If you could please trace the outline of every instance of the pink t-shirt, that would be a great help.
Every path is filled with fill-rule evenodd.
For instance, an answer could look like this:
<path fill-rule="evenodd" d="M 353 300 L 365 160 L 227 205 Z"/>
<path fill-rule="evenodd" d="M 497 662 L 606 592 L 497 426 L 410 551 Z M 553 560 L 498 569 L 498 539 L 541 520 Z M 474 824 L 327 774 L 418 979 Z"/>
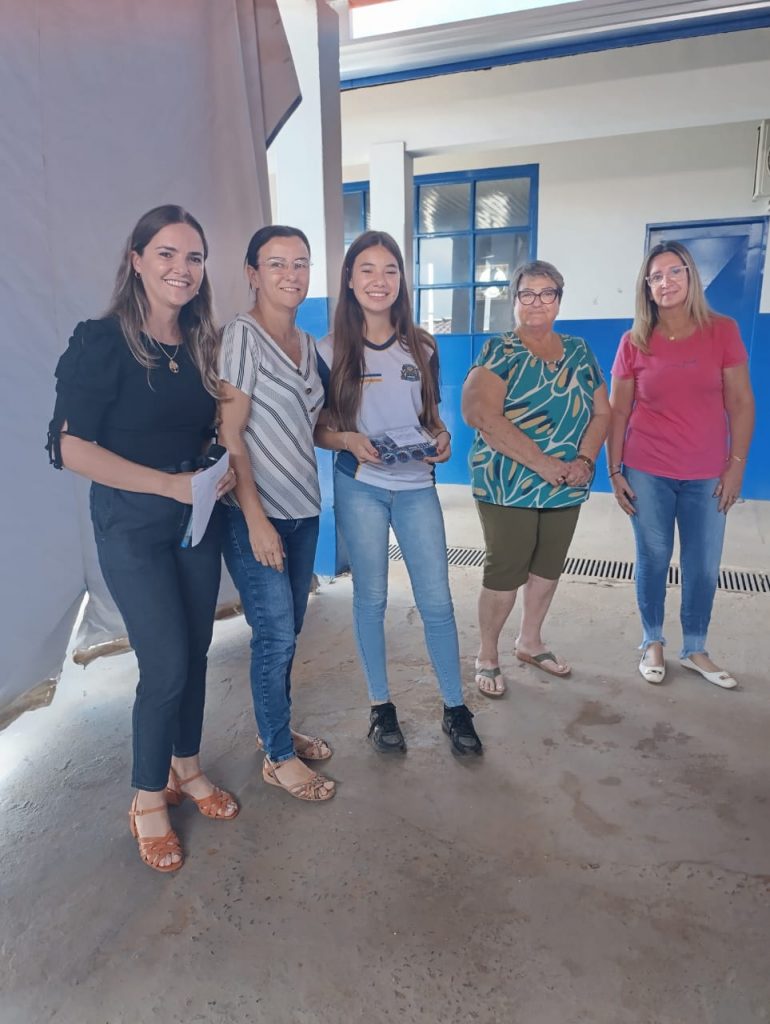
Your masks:
<path fill-rule="evenodd" d="M 619 379 L 633 378 L 635 387 L 633 408 L 629 418 L 623 453 L 623 462 L 630 467 L 653 475 L 676 479 L 708 479 L 720 476 L 728 454 L 728 426 L 724 402 L 723 369 L 747 363 L 748 355 L 734 320 L 716 315 L 705 328 L 696 330 L 689 338 L 671 342 L 656 329 L 650 339 L 648 355 L 632 344 L 628 332 L 622 338 L 612 368 L 612 375 Z"/>

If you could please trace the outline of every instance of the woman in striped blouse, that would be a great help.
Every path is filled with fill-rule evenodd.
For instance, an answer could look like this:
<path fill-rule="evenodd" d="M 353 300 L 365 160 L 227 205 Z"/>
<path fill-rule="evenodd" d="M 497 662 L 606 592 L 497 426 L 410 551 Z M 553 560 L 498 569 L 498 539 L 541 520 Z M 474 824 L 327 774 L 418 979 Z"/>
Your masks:
<path fill-rule="evenodd" d="M 249 243 L 245 268 L 255 299 L 249 314 L 240 314 L 224 328 L 220 367 L 222 390 L 220 440 L 226 447 L 239 480 L 225 507 L 224 555 L 227 566 L 238 588 L 247 621 L 252 629 L 251 689 L 259 731 L 258 744 L 264 747 L 263 781 L 283 788 L 299 799 L 317 801 L 333 797 L 335 783 L 311 770 L 303 761 L 328 759 L 332 753 L 326 741 L 294 732 L 290 728 L 292 663 L 309 596 L 319 527 L 320 493 L 312 434 L 323 403 L 323 389 L 318 373 L 314 338 L 295 326 L 296 311 L 309 290 L 310 245 L 302 230 L 276 224 L 258 230 Z"/>

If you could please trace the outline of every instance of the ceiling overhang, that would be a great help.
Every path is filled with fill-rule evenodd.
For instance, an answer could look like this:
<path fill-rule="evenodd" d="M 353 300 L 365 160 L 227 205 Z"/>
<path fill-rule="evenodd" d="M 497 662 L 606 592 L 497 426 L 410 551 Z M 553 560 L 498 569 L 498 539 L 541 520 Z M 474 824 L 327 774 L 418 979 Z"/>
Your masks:
<path fill-rule="evenodd" d="M 345 41 L 340 50 L 341 88 L 347 89 L 591 51 L 661 41 L 680 37 L 770 27 L 770 0 L 719 2 L 712 0 L 665 2 L 658 0 L 583 0 L 574 2 L 401 32 Z M 359 6 L 388 0 L 354 0 Z"/>

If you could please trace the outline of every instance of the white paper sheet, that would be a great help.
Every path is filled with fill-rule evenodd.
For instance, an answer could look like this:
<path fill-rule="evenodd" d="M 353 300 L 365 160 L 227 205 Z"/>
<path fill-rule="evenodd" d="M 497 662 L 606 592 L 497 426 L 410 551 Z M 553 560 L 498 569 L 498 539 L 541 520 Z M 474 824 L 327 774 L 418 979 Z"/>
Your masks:
<path fill-rule="evenodd" d="M 229 469 L 229 453 L 225 452 L 215 464 L 195 474 L 192 479 L 192 491 L 193 501 L 191 517 L 191 526 L 190 547 L 198 544 L 204 535 L 217 499 L 216 489 L 218 484 Z"/>

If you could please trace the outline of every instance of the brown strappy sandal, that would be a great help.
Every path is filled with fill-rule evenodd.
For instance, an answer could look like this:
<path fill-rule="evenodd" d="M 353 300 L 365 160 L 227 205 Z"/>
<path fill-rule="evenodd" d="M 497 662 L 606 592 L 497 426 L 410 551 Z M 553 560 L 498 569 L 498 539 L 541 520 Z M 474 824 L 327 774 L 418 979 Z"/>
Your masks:
<path fill-rule="evenodd" d="M 331 758 L 333 751 L 329 744 L 324 739 L 317 737 L 311 737 L 291 730 L 291 735 L 296 755 L 303 760 L 323 761 Z M 264 752 L 264 746 L 261 736 L 257 733 L 256 741 L 257 749 Z"/>
<path fill-rule="evenodd" d="M 184 864 L 184 858 L 178 836 L 171 828 L 163 837 L 141 837 L 136 824 L 136 817 L 166 810 L 166 805 L 140 810 L 136 808 L 138 793 L 134 798 L 129 813 L 130 832 L 137 841 L 141 859 L 148 866 L 160 872 L 167 873 L 176 871 Z M 174 854 L 179 855 L 179 860 L 165 865 L 160 864 L 163 859 Z"/>
<path fill-rule="evenodd" d="M 298 799 L 313 802 L 325 801 L 332 798 L 337 790 L 334 781 L 316 773 L 304 782 L 300 782 L 289 785 L 281 781 L 277 775 L 277 771 L 280 767 L 280 763 L 276 765 L 265 755 L 262 769 L 263 779 L 266 783 L 279 787 Z"/>
<path fill-rule="evenodd" d="M 165 792 L 167 803 L 176 806 L 186 797 L 193 800 L 201 814 L 212 819 L 227 821 L 232 821 L 237 817 L 240 808 L 233 795 L 214 785 L 213 791 L 208 797 L 196 798 L 182 790 L 183 784 L 188 784 L 204 775 L 202 769 L 191 777 L 182 779 L 171 766 L 169 773 L 169 779 Z M 227 814 L 228 805 L 234 805 L 235 810 Z"/>

